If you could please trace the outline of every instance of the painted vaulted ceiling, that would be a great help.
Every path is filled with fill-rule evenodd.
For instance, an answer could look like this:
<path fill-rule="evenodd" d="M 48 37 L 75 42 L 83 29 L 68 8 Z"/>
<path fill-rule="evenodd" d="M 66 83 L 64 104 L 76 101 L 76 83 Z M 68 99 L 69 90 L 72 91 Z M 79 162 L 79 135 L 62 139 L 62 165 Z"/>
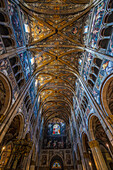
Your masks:
<path fill-rule="evenodd" d="M 83 34 L 84 20 L 87 16 L 87 13 L 90 9 L 92 5 L 92 1 L 88 0 L 21 0 L 20 6 L 25 10 L 28 17 L 29 24 L 30 30 L 30 37 L 28 47 L 36 58 L 36 70 L 42 69 L 41 73 L 37 77 L 38 83 L 38 87 L 37 91 L 39 94 L 41 99 L 41 103 L 40 108 L 42 108 L 42 113 L 45 117 L 45 120 L 50 120 L 51 118 L 58 117 L 68 121 L 69 116 L 73 105 L 73 100 L 75 85 L 76 78 L 70 70 L 78 72 L 78 61 L 83 51 L 84 44 L 83 41 Z"/>

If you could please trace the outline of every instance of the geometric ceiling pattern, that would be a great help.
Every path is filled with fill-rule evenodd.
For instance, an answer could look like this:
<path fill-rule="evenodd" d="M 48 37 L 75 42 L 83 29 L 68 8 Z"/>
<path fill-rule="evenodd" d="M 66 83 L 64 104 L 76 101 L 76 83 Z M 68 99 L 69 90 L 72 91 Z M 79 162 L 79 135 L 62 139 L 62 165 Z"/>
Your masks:
<path fill-rule="evenodd" d="M 87 0 L 27 0 L 22 0 L 21 7 L 27 12 L 29 16 L 30 36 L 28 47 L 36 58 L 36 70 L 42 69 L 41 73 L 37 76 L 38 86 L 37 92 L 40 96 L 41 101 L 40 108 L 45 119 L 45 121 L 49 121 L 53 118 L 60 118 L 68 122 L 71 111 L 73 104 L 73 100 L 75 85 L 76 78 L 70 70 L 78 72 L 78 62 L 82 52 L 84 46 L 82 38 L 83 36 L 84 19 L 86 12 L 91 8 L 91 2 Z"/>

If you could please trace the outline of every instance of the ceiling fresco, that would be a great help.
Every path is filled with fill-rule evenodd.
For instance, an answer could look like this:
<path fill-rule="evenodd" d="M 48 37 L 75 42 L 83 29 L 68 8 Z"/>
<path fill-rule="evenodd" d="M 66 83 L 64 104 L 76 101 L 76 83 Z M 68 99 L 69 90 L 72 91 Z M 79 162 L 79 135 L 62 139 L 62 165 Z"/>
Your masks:
<path fill-rule="evenodd" d="M 87 0 L 28 0 L 21 0 L 22 3 L 20 3 L 21 7 L 28 13 L 28 17 L 30 30 L 30 37 L 28 45 L 28 48 L 35 57 L 36 67 L 36 71 L 43 69 L 40 73 L 36 78 L 38 83 L 37 88 L 37 92 L 40 97 L 41 104 L 40 105 L 40 109 L 42 109 L 42 114 L 47 122 L 53 118 L 60 118 L 67 122 L 69 121 L 69 116 L 73 107 L 73 100 L 76 78 L 72 72 L 74 71 L 79 73 L 79 59 L 81 58 L 81 54 L 84 50 L 85 45 L 83 43 L 83 37 L 84 19 L 87 13 L 91 7 L 91 2 Z"/>

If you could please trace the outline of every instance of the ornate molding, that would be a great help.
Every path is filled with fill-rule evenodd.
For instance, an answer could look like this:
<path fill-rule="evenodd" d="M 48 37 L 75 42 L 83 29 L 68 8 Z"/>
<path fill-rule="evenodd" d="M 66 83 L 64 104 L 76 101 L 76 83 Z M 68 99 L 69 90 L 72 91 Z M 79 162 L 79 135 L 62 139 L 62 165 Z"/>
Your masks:
<path fill-rule="evenodd" d="M 99 147 L 99 145 L 98 141 L 94 140 L 92 141 L 90 141 L 89 144 L 90 148 Z"/>

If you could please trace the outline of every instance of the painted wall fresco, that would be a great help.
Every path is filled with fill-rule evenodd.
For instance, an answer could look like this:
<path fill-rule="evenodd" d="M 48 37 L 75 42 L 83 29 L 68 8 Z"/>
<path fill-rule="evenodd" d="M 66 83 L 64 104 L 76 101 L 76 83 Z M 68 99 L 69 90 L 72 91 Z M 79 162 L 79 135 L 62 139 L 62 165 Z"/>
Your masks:
<path fill-rule="evenodd" d="M 30 28 L 28 15 L 26 14 L 21 10 L 20 10 L 22 22 L 23 24 L 24 33 L 26 34 L 24 34 L 26 41 L 27 45 L 30 39 Z"/>
<path fill-rule="evenodd" d="M 100 106 L 101 108 L 100 97 L 100 92 L 101 86 L 103 82 L 106 78 L 106 77 L 112 73 L 113 73 L 113 62 L 108 60 L 103 60 L 100 70 L 100 71 L 97 78 L 95 85 L 93 89 L 93 95 L 96 101 Z M 90 113 L 94 113 L 95 112 L 91 105 L 89 104 L 91 103 L 89 103 L 85 113 L 84 115 L 84 119 L 86 123 L 87 128 L 88 126 L 88 116 Z M 76 109 L 76 113 L 77 115 L 77 111 Z M 79 101 L 80 103 L 80 100 Z"/>
<path fill-rule="evenodd" d="M 104 1 L 102 2 L 96 7 L 95 6 L 93 19 L 92 23 L 91 30 L 89 38 L 89 46 L 93 48 L 96 48 L 97 44 L 97 42 L 99 34 L 99 30 L 101 26 L 104 15 L 105 8 L 106 4 L 106 0 L 102 0 Z"/>
<path fill-rule="evenodd" d="M 84 64 L 83 71 L 82 75 L 83 75 L 84 80 L 87 80 L 90 69 L 90 67 L 92 63 L 93 55 L 90 53 L 86 53 L 86 58 Z"/>
<path fill-rule="evenodd" d="M 28 57 L 26 52 L 24 52 L 20 54 L 19 55 L 22 67 L 22 68 L 26 79 L 27 81 L 30 76 L 31 75 L 30 70 L 29 64 Z"/>
<path fill-rule="evenodd" d="M 106 77 L 112 73 L 113 73 L 113 62 L 108 60 L 104 60 L 102 63 L 102 64 L 97 80 L 95 86 L 93 90 L 93 93 L 94 97 L 99 105 L 100 105 L 100 89 L 102 84 Z"/>
<path fill-rule="evenodd" d="M 33 112 L 34 112 L 35 118 L 37 117 L 38 110 L 37 109 L 37 105 L 35 104 Z"/>
<path fill-rule="evenodd" d="M 113 32 L 110 40 L 108 46 L 107 54 L 111 55 L 112 57 L 113 55 Z"/>
<path fill-rule="evenodd" d="M 90 102 L 87 107 L 86 111 L 84 115 L 84 120 L 87 128 L 88 130 L 88 117 L 90 113 L 94 113 L 94 110 L 90 104 Z"/>
<path fill-rule="evenodd" d="M 0 55 L 4 53 L 4 47 L 1 37 L 0 38 Z"/>
<path fill-rule="evenodd" d="M 32 85 L 31 85 L 29 90 L 31 99 L 31 100 L 32 105 L 36 96 L 35 93 L 35 89 L 34 91 L 35 88 L 34 83 L 33 81 Z"/>
<path fill-rule="evenodd" d="M 81 103 L 84 90 L 82 86 L 80 85 L 79 84 L 78 89 L 77 96 L 79 104 L 80 103 Z"/>
<path fill-rule="evenodd" d="M 90 11 L 86 16 L 84 20 L 85 20 L 84 23 L 85 21 L 84 27 L 83 38 L 84 44 L 86 44 L 87 45 L 89 37 L 89 34 L 90 24 L 93 12 L 92 11 L 94 10 L 90 10 Z"/>
<path fill-rule="evenodd" d="M 39 107 L 38 100 L 37 98 L 34 108 L 34 111 L 33 111 L 36 119 L 37 116 Z"/>
<path fill-rule="evenodd" d="M 28 53 L 29 61 L 31 73 L 32 74 L 35 69 L 36 65 L 35 62 L 36 58 L 29 50 Z"/>
<path fill-rule="evenodd" d="M 13 97 L 12 104 L 14 102 L 17 97 L 19 93 L 17 85 L 12 71 L 10 65 L 9 61 L 7 58 L 3 60 L 0 60 L 0 71 L 3 72 L 4 76 L 5 74 L 7 78 L 8 77 L 11 84 L 12 90 L 12 99 Z"/>
<path fill-rule="evenodd" d="M 16 41 L 17 45 L 17 47 L 18 47 L 22 46 L 24 41 L 23 42 L 23 37 L 22 33 L 21 26 L 19 18 L 18 10 L 16 5 L 9 0 L 8 2 L 9 16 L 10 16 L 13 28 Z"/>
<path fill-rule="evenodd" d="M 83 63 L 85 55 L 85 53 L 82 53 L 79 58 L 78 63 L 79 64 L 78 67 L 79 73 L 81 74 Z"/>

